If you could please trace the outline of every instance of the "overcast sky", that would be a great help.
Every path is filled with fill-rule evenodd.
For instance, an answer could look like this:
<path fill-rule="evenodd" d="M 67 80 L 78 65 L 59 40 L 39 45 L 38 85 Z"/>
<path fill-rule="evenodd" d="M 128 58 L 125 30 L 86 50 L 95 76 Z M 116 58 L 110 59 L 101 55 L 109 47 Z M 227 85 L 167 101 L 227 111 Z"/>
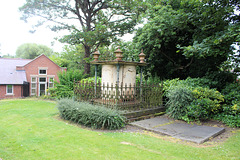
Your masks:
<path fill-rule="evenodd" d="M 25 0 L 1 0 L 0 3 L 0 55 L 7 55 L 5 54 L 15 55 L 16 50 L 19 45 L 26 43 L 34 43 L 46 45 L 54 50 L 58 52 L 61 51 L 63 45 L 58 42 L 55 41 L 55 43 L 52 47 L 51 42 L 53 42 L 55 37 L 59 36 L 58 35 L 58 34 L 42 27 L 38 28 L 36 32 L 32 34 L 28 31 L 31 30 L 33 24 L 27 23 L 23 22 L 25 21 L 20 20 L 21 14 L 18 10 L 18 8 L 22 6 L 25 2 Z"/>

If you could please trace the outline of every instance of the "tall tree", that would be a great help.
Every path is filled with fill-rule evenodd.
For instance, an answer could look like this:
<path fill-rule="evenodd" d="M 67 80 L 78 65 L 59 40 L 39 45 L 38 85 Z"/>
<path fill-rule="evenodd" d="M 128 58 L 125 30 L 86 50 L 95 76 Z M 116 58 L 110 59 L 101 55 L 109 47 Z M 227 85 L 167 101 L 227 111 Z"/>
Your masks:
<path fill-rule="evenodd" d="M 26 4 L 21 7 L 20 10 L 23 14 L 22 19 L 26 20 L 33 16 L 37 16 L 41 17 L 41 21 L 36 26 L 40 25 L 47 21 L 55 22 L 55 25 L 49 27 L 54 31 L 63 29 L 67 29 L 72 33 L 66 36 L 61 39 L 62 42 L 66 42 L 70 44 L 83 44 L 85 52 L 84 61 L 85 59 L 85 73 L 90 74 L 90 65 L 88 62 L 90 55 L 98 46 L 103 45 L 109 45 L 114 39 L 115 41 L 117 35 L 121 36 L 128 32 L 132 31 L 133 27 L 135 26 L 139 8 L 137 4 L 141 1 L 133 0 L 67 0 L 27 0 Z"/>
<path fill-rule="evenodd" d="M 220 0 L 167 0 L 149 0 L 149 5 L 146 14 L 147 22 L 144 27 L 138 30 L 134 40 L 136 48 L 143 48 L 150 66 L 146 70 L 152 74 L 165 78 L 174 78 L 176 77 L 185 78 L 189 76 L 194 77 L 200 77 L 205 76 L 206 72 L 217 71 L 222 63 L 227 60 L 228 56 L 233 53 L 232 45 L 236 42 L 240 32 L 239 12 L 233 12 L 239 9 L 240 2 L 234 0 L 230 1 Z"/>
<path fill-rule="evenodd" d="M 67 67 L 68 69 L 75 70 L 79 70 L 84 71 L 84 66 L 82 62 L 83 61 L 84 53 L 83 45 L 66 45 L 63 47 L 63 51 L 59 53 L 55 53 L 49 58 L 52 60 L 57 64 L 62 67 Z"/>
<path fill-rule="evenodd" d="M 21 45 L 17 48 L 16 53 L 16 57 L 19 58 L 29 59 L 33 59 L 42 54 L 44 54 L 49 57 L 50 56 L 51 56 L 53 52 L 52 49 L 44 45 L 37 44 L 33 43 L 26 43 Z"/>

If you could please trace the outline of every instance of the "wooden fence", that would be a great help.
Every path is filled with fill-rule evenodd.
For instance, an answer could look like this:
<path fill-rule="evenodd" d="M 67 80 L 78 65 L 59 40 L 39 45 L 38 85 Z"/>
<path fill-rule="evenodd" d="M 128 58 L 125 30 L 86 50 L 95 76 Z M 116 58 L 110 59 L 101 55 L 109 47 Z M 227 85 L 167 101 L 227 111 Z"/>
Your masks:
<path fill-rule="evenodd" d="M 119 109 L 129 111 L 136 111 L 150 109 L 158 108 L 163 106 L 162 93 L 162 85 L 156 84 L 146 84 L 138 85 L 140 84 L 134 85 L 128 84 L 122 85 L 124 84 L 116 85 L 118 84 L 113 85 L 105 84 L 102 85 L 101 83 L 96 84 L 92 83 L 79 82 L 75 84 L 74 92 L 75 94 L 74 96 L 77 101 L 86 101 L 94 104 L 98 104 L 105 105 L 109 107 L 116 107 Z"/>

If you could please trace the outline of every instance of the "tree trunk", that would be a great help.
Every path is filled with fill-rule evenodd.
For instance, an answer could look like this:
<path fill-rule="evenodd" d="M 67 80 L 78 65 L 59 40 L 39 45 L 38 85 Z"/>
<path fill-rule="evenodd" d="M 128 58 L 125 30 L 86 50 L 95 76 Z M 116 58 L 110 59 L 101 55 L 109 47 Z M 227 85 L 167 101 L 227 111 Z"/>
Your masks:
<path fill-rule="evenodd" d="M 89 74 L 90 76 L 90 66 L 89 59 L 91 52 L 90 47 L 86 45 L 84 45 L 85 52 L 84 59 L 84 74 Z"/>

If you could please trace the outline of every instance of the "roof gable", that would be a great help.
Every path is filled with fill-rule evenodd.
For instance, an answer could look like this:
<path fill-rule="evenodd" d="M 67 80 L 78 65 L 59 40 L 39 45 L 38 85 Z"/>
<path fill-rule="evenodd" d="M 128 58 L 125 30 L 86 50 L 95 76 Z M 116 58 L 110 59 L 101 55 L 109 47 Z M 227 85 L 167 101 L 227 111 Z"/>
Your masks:
<path fill-rule="evenodd" d="M 45 58 L 58 67 L 61 68 L 60 66 L 59 66 L 45 55 L 43 54 L 41 54 L 41 55 L 37 57 L 28 63 L 23 66 L 25 67 L 29 65 L 31 65 L 31 63 L 33 63 L 39 59 L 41 58 Z"/>

